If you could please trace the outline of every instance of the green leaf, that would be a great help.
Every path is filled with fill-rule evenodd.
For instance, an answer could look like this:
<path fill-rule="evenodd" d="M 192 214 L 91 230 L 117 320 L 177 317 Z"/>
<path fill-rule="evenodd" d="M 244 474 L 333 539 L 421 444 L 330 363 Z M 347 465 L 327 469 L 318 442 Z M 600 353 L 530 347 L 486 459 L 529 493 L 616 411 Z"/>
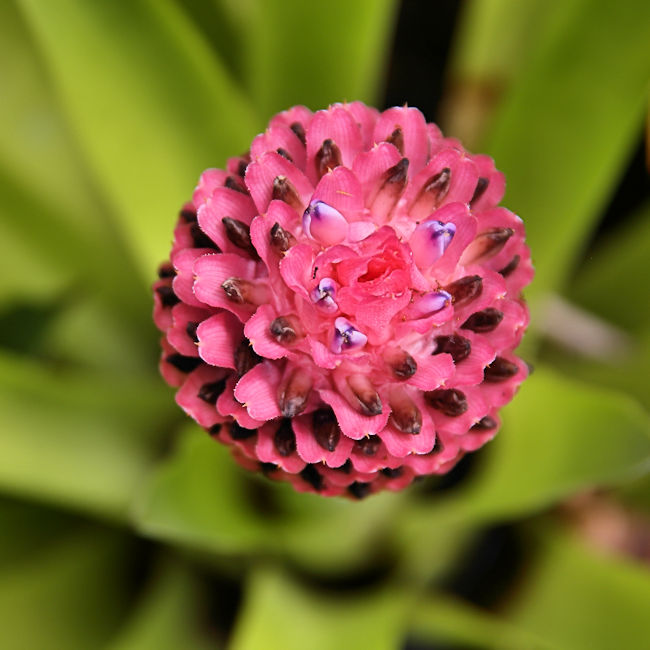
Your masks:
<path fill-rule="evenodd" d="M 650 65 L 650 43 L 647 36 L 650 25 L 650 3 L 638 0 L 615 7 L 606 0 L 578 0 L 565 4 L 568 17 L 566 28 L 550 34 L 514 85 L 499 115 L 487 149 L 508 178 L 508 189 L 505 203 L 520 214 L 525 222 L 538 275 L 528 294 L 535 297 L 561 285 L 600 214 L 600 208 L 614 188 L 642 122 Z"/>
<path fill-rule="evenodd" d="M 0 358 L 0 488 L 10 493 L 60 504 L 106 517 L 123 519 L 136 487 L 149 469 L 156 442 L 176 410 L 159 381 L 154 383 L 140 377 L 130 377 L 76 370 L 58 370 L 3 354 Z"/>
<path fill-rule="evenodd" d="M 220 554 L 240 556 L 262 552 L 268 555 L 285 556 L 317 573 L 342 573 L 373 562 L 387 550 L 385 545 L 373 543 L 378 537 L 387 541 L 391 535 L 394 520 L 405 496 L 390 493 L 376 496 L 361 503 L 340 499 L 324 499 L 318 495 L 297 494 L 291 486 L 259 479 L 238 467 L 228 450 L 194 426 L 189 425 L 181 436 L 178 450 L 156 470 L 133 511 L 136 524 L 141 531 L 153 537 Z M 255 508 L 252 493 L 256 493 L 265 501 L 270 501 L 275 507 Z"/>
<path fill-rule="evenodd" d="M 201 630 L 199 617 L 203 609 L 198 580 L 188 569 L 176 560 L 168 559 L 153 577 L 143 597 L 134 609 L 128 622 L 109 645 L 107 650 L 177 650 L 181 648 L 190 648 L 194 650 L 205 650 L 216 647 L 213 641 L 208 640 L 205 630 Z"/>
<path fill-rule="evenodd" d="M 257 106 L 265 117 L 296 104 L 304 104 L 313 109 L 326 108 L 331 102 L 358 99 L 372 103 L 376 101 L 386 60 L 386 52 L 396 5 L 395 0 L 331 0 L 327 3 L 272 0 L 256 0 L 246 6 L 246 28 L 244 32 L 246 43 L 242 53 L 245 58 L 247 84 Z"/>
<path fill-rule="evenodd" d="M 404 621 L 412 599 L 400 589 L 388 587 L 372 591 L 368 590 L 355 595 L 319 593 L 295 582 L 287 575 L 273 568 L 260 567 L 253 570 L 247 587 L 244 607 L 233 633 L 230 650 L 303 650 L 306 646 L 313 650 L 330 650 L 337 647 L 354 648 L 371 648 L 375 650 L 395 650 L 404 639 Z"/>
<path fill-rule="evenodd" d="M 556 644 L 558 648 L 574 650 L 610 650 L 614 648 L 643 648 L 650 637 L 650 622 L 647 605 L 650 600 L 650 575 L 645 567 L 617 557 L 604 555 L 565 535 L 547 536 L 541 556 L 511 603 L 509 618 L 514 624 Z"/>
<path fill-rule="evenodd" d="M 80 0 L 63 0 L 54 4 L 20 0 L 20 5 L 49 64 L 68 117 L 97 182 L 116 211 L 119 224 L 145 277 L 150 277 L 156 264 L 167 255 L 175 213 L 190 196 L 201 171 L 208 166 L 223 166 L 227 155 L 236 155 L 247 146 L 257 126 L 251 109 L 205 41 L 172 0 L 146 0 L 130 3 L 90 3 Z"/>
<path fill-rule="evenodd" d="M 26 559 L 0 571 L 0 610 L 2 614 L 2 646 L 4 650 L 23 650 L 27 648 L 42 650 L 85 650 L 103 647 L 128 606 L 129 566 L 125 563 L 128 546 L 122 536 L 110 530 L 89 527 L 75 535 L 42 547 Z"/>
<path fill-rule="evenodd" d="M 540 367 L 523 385 L 518 395 L 503 411 L 504 427 L 495 440 L 481 453 L 487 454 L 477 476 L 447 498 L 431 503 L 413 503 L 403 514 L 403 523 L 396 527 L 402 541 L 404 568 L 411 576 L 420 576 L 435 569 L 435 559 L 429 549 L 449 537 L 450 544 L 476 525 L 533 513 L 581 489 L 594 486 L 617 484 L 647 472 L 650 465 L 650 422 L 647 415 L 635 401 L 624 395 L 584 384 Z"/>
<path fill-rule="evenodd" d="M 650 458 L 650 419 L 635 401 L 625 395 L 572 380 L 541 367 L 523 384 L 519 395 L 503 410 L 504 427 L 490 449 L 484 470 L 461 498 L 469 511 L 482 516 L 496 517 L 513 516 L 539 509 L 579 489 L 593 485 L 609 485 L 627 480 L 648 470 Z"/>
<path fill-rule="evenodd" d="M 140 531 L 148 535 L 182 544 L 224 553 L 244 554 L 259 547 L 267 537 L 268 528 L 264 520 L 255 516 L 248 501 L 240 470 L 225 447 L 212 440 L 205 432 L 194 425 L 187 425 L 180 438 L 178 450 L 172 457 L 160 465 L 147 484 L 133 511 L 136 524 Z"/>
<path fill-rule="evenodd" d="M 621 226 L 604 234 L 594 252 L 584 260 L 570 288 L 570 295 L 577 303 L 608 321 L 635 333 L 641 333 L 647 330 L 650 325 L 650 300 L 645 299 L 643 285 L 647 278 L 648 270 L 648 251 L 650 251 L 650 204 L 646 204 L 635 214 L 629 217 Z"/>
<path fill-rule="evenodd" d="M 442 640 L 466 648 L 510 650 L 544 650 L 554 648 L 536 636 L 518 628 L 497 616 L 483 611 L 461 600 L 445 594 L 430 594 L 420 599 L 416 605 L 411 625 L 410 635 L 414 640 L 432 644 L 439 644 Z"/>

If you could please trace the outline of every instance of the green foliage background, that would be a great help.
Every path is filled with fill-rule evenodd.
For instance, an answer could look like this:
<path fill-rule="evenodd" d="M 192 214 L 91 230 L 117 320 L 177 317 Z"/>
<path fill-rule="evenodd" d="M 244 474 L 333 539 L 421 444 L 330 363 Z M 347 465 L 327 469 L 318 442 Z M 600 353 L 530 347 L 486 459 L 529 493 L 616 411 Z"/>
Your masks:
<path fill-rule="evenodd" d="M 491 153 L 509 180 L 505 203 L 524 217 L 538 275 L 528 293 L 534 320 L 523 351 L 537 369 L 504 413 L 504 429 L 485 451 L 479 473 L 451 491 L 436 493 L 417 487 L 355 503 L 303 495 L 246 474 L 232 463 L 227 452 L 184 419 L 157 373 L 157 336 L 151 324 L 149 287 L 158 263 L 167 255 L 176 209 L 188 198 L 200 172 L 245 149 L 273 113 L 298 102 L 315 109 L 344 98 L 379 103 L 398 7 L 395 0 L 246 0 L 7 0 L 0 4 L 0 617 L 4 650 L 87 649 L 133 650 L 223 647 L 234 649 L 400 648 L 406 638 L 457 643 L 456 648 L 645 649 L 650 637 L 650 568 L 629 556 L 601 551 L 558 514 L 558 504 L 587 489 L 605 487 L 614 503 L 650 524 L 650 395 L 649 204 L 593 242 L 593 236 L 644 125 L 650 67 L 650 3 L 634 0 L 616 4 L 602 0 L 477 0 L 465 3 L 447 78 L 455 88 L 499 88 L 469 127 L 461 118 L 476 111 L 462 93 L 446 98 L 450 135 L 465 135 L 473 148 Z M 527 560 L 509 597 L 486 610 L 449 593 L 443 578 L 461 562 L 478 531 L 499 522 L 515 522 L 526 539 Z M 557 331 L 584 322 L 600 326 L 605 343 L 577 350 L 557 342 Z M 350 588 L 350 578 L 378 569 L 365 587 Z"/>

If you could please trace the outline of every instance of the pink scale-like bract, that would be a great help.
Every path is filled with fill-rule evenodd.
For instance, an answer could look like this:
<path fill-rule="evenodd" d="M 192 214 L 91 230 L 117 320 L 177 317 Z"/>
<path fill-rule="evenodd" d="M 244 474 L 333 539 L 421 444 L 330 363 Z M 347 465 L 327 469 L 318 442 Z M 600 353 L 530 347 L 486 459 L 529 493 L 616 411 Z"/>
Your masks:
<path fill-rule="evenodd" d="M 532 280 L 533 270 L 520 217 L 498 205 L 504 192 L 505 179 L 488 156 L 470 154 L 455 140 L 446 138 L 414 108 L 395 107 L 381 113 L 356 101 L 313 113 L 300 105 L 275 116 L 245 155 L 229 159 L 226 170 L 210 169 L 203 173 L 191 201 L 180 212 L 169 263 L 162 265 L 154 289 L 154 322 L 163 333 L 161 371 L 167 382 L 178 388 L 177 403 L 214 437 L 230 447 L 242 466 L 291 483 L 297 490 L 359 498 L 384 489 L 401 490 L 417 476 L 447 473 L 465 453 L 474 451 L 494 437 L 500 425 L 498 410 L 510 400 L 529 371 L 514 352 L 530 319 L 520 291 Z"/>

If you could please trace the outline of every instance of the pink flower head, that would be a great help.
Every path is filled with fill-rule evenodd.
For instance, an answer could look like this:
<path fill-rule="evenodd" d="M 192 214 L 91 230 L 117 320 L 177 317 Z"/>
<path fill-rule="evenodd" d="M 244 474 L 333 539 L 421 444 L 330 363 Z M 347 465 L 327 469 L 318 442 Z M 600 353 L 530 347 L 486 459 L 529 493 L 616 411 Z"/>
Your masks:
<path fill-rule="evenodd" d="M 155 289 L 154 320 L 163 333 L 161 373 L 177 389 L 177 403 L 216 439 L 229 446 L 242 466 L 291 483 L 297 490 L 360 497 L 383 489 L 400 490 L 417 476 L 447 472 L 465 453 L 476 450 L 493 437 L 499 427 L 498 409 L 511 400 L 528 369 L 514 353 L 530 318 L 520 292 L 532 279 L 533 271 L 520 217 L 498 205 L 504 192 L 504 179 L 488 156 L 470 154 L 455 140 L 447 139 L 414 108 L 399 107 L 381 113 L 356 101 L 313 113 L 300 106 L 276 115 L 244 156 L 229 159 L 226 170 L 210 169 L 203 173 L 190 203 L 184 206 L 175 230 L 170 262 L 161 267 Z"/>

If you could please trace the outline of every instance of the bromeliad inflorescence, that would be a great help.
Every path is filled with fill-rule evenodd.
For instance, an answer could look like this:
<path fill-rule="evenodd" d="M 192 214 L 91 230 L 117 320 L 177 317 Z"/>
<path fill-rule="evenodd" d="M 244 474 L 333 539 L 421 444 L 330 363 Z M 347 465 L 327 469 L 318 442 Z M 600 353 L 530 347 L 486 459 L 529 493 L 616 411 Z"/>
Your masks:
<path fill-rule="evenodd" d="M 161 267 L 155 289 L 155 322 L 163 333 L 161 373 L 177 389 L 177 403 L 217 439 L 230 447 L 241 465 L 290 482 L 299 490 L 358 497 L 384 489 L 400 490 L 419 475 L 447 472 L 462 456 L 493 438 L 499 426 L 498 409 L 509 402 L 528 370 L 514 353 L 529 319 L 520 293 L 534 275 L 520 218 L 499 205 L 505 181 L 488 156 L 469 154 L 457 140 L 446 138 L 414 108 L 392 108 L 381 113 L 356 101 L 313 113 L 300 105 L 277 115 L 244 156 L 229 159 L 226 170 L 210 169 L 203 173 L 191 201 L 181 210 L 169 262 Z"/>

